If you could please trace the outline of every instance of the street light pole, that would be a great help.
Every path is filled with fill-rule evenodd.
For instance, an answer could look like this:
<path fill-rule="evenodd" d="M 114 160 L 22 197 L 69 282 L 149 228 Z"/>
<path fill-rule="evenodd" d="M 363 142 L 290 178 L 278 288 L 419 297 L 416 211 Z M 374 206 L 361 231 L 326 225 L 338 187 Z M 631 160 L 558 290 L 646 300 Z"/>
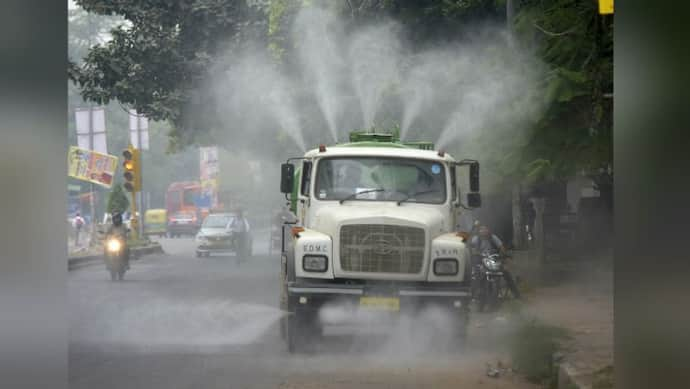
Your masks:
<path fill-rule="evenodd" d="M 143 184 L 144 184 L 143 177 L 143 148 L 141 134 L 141 117 L 137 111 L 136 122 L 137 144 L 139 151 L 139 176 L 140 184 L 139 193 L 140 217 L 138 218 L 138 222 L 139 236 L 142 237 L 144 236 L 144 214 L 145 210 Z"/>
<path fill-rule="evenodd" d="M 90 225 L 90 229 L 89 246 L 92 246 L 95 234 L 95 225 L 96 221 L 95 210 L 95 187 L 93 183 L 90 183 L 90 212 L 91 216 Z M 90 103 L 89 106 L 89 148 L 92 152 L 94 148 L 94 144 L 93 121 L 93 104 Z"/>

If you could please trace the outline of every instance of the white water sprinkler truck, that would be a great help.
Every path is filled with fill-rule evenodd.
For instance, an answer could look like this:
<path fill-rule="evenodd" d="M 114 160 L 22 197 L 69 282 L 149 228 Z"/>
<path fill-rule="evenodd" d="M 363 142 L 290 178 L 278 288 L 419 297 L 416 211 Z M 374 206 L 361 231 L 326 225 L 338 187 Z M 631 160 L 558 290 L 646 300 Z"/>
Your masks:
<path fill-rule="evenodd" d="M 281 331 L 291 353 L 322 335 L 323 325 L 319 312 L 329 304 L 340 304 L 352 310 L 380 311 L 385 316 L 417 311 L 434 305 L 452 312 L 454 338 L 463 339 L 469 313 L 470 291 L 470 253 L 466 246 L 467 234 L 454 231 L 459 209 L 479 207 L 481 202 L 479 191 L 479 163 L 474 160 L 457 160 L 442 151 L 435 151 L 432 142 L 401 142 L 394 134 L 352 132 L 349 143 L 309 150 L 303 157 L 291 158 L 281 166 L 281 190 L 290 202 L 292 212 L 298 217 L 296 223 L 283 225 L 281 265 L 281 308 L 289 312 L 281 324 Z M 469 167 L 469 183 L 464 202 L 461 197 L 457 176 L 461 167 Z"/>

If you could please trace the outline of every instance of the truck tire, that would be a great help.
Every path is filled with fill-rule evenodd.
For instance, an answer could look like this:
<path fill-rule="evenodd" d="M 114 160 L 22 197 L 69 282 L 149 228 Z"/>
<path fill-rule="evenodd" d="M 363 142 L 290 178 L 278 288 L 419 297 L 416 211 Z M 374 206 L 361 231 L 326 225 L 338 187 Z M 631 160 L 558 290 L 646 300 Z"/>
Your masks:
<path fill-rule="evenodd" d="M 298 309 L 288 315 L 287 319 L 286 334 L 286 342 L 289 353 L 299 353 L 308 350 L 310 345 L 321 337 L 321 329 L 317 322 L 316 315 L 303 310 Z"/>

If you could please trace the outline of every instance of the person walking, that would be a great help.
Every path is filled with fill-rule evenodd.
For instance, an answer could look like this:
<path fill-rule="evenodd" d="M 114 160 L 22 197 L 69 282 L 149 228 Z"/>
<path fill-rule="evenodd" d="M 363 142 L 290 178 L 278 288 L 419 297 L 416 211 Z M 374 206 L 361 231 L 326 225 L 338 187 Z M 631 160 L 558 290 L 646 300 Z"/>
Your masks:
<path fill-rule="evenodd" d="M 75 230 L 75 246 L 79 248 L 80 244 L 79 240 L 81 231 L 85 223 L 85 221 L 81 216 L 79 212 L 77 212 L 75 217 L 73 221 L 73 226 Z"/>

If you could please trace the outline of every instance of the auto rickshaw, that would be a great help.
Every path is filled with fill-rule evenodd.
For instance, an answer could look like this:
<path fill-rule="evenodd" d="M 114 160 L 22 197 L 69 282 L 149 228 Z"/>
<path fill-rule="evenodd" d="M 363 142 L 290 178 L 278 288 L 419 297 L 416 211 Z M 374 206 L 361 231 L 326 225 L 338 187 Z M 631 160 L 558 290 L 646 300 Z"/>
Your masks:
<path fill-rule="evenodd" d="M 146 236 L 157 235 L 160 237 L 164 237 L 167 232 L 167 213 L 166 209 L 150 209 L 145 212 L 144 219 L 144 233 Z"/>

